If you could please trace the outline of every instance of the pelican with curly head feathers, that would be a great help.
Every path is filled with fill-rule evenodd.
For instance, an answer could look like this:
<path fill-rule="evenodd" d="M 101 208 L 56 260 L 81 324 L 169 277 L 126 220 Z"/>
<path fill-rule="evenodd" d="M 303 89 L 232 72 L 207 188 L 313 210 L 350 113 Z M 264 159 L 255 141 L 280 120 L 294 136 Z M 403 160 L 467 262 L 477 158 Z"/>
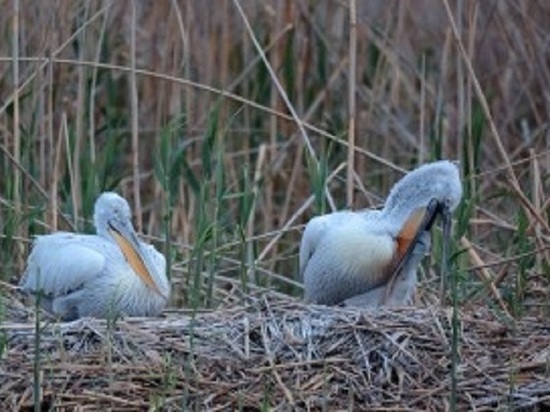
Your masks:
<path fill-rule="evenodd" d="M 328 305 L 341 304 L 364 307 L 399 306 L 409 304 L 414 292 L 419 264 L 430 248 L 430 230 L 436 217 L 440 214 L 447 215 L 457 207 L 462 195 L 462 188 L 457 164 L 449 161 L 437 161 L 422 166 L 408 173 L 392 188 L 382 210 L 341 211 L 315 217 L 307 223 L 301 242 L 299 255 L 300 271 L 303 277 L 306 301 Z"/>
<path fill-rule="evenodd" d="M 166 305 L 170 292 L 170 285 L 166 275 L 166 260 L 153 246 L 140 241 L 132 225 L 130 208 L 125 199 L 113 192 L 104 192 L 97 199 L 94 210 L 94 223 L 97 235 L 93 235 L 58 232 L 37 237 L 28 259 L 26 270 L 19 284 L 23 290 L 34 295 L 40 294 L 39 299 L 43 308 L 65 320 L 72 320 L 86 316 L 103 318 L 120 315 L 133 316 L 153 316 L 161 312 Z"/>

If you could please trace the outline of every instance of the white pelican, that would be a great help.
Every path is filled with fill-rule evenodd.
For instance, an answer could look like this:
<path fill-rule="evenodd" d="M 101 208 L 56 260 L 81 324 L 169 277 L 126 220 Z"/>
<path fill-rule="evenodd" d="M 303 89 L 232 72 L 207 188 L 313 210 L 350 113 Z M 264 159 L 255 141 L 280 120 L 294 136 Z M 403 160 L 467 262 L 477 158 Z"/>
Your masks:
<path fill-rule="evenodd" d="M 411 300 L 416 283 L 416 274 L 420 261 L 430 247 L 430 229 L 437 215 L 450 212 L 456 208 L 462 196 L 462 187 L 457 165 L 449 161 L 438 161 L 420 167 L 408 173 L 392 188 L 382 210 L 341 211 L 315 217 L 306 226 L 301 242 L 299 256 L 300 272 L 303 277 L 306 301 L 327 305 L 342 304 L 366 307 L 406 305 Z"/>
<path fill-rule="evenodd" d="M 105 192 L 100 195 L 95 204 L 94 213 L 94 223 L 97 235 L 76 234 L 67 232 L 59 232 L 48 235 L 37 236 L 29 256 L 26 270 L 19 284 L 25 292 L 35 294 L 40 293 L 40 298 L 43 308 L 65 320 L 72 320 L 86 316 L 105 318 L 121 314 L 129 316 L 152 316 L 160 313 L 166 304 L 170 293 L 170 285 L 165 273 L 166 263 L 164 256 L 153 247 L 139 240 L 132 225 L 130 208 L 125 199 L 112 192 Z"/>

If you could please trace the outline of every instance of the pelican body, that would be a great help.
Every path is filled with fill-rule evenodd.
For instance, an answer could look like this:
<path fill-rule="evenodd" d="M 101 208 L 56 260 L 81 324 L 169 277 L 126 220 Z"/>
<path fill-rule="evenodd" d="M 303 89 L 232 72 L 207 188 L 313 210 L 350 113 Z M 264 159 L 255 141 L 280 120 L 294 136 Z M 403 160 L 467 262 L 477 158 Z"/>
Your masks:
<path fill-rule="evenodd" d="M 306 301 L 330 305 L 341 304 L 365 307 L 390 306 L 400 306 L 410 303 L 416 284 L 416 273 L 421 260 L 430 249 L 430 229 L 436 217 L 445 210 L 452 211 L 457 207 L 462 195 L 462 187 L 457 165 L 449 161 L 438 161 L 421 166 L 405 175 L 391 190 L 382 210 L 341 211 L 315 217 L 307 224 L 301 241 L 299 257 L 300 271 L 303 277 Z"/>
<path fill-rule="evenodd" d="M 58 232 L 37 237 L 28 259 L 26 270 L 19 284 L 23 290 L 37 296 L 43 308 L 65 320 L 72 320 L 86 316 L 104 318 L 121 315 L 132 316 L 153 316 L 161 312 L 166 305 L 170 292 L 170 285 L 166 275 L 166 262 L 164 256 L 152 246 L 139 240 L 131 222 L 131 210 L 125 199 L 112 192 L 104 192 L 97 199 L 94 210 L 94 223 L 97 235 L 93 235 Z"/>

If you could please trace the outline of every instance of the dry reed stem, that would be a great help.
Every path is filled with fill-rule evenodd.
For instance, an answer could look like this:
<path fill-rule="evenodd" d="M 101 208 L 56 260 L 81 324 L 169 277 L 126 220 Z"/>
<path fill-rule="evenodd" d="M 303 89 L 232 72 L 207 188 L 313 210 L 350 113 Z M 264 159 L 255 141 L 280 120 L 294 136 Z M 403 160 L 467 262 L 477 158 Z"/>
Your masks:
<path fill-rule="evenodd" d="M 284 225 L 263 249 L 256 259 L 256 263 L 262 261 L 276 243 L 280 238 L 284 232 L 290 229 L 290 228 L 295 222 L 305 211 L 314 201 L 314 196 L 310 196 L 294 214 L 291 218 L 286 221 Z M 327 183 L 329 183 L 341 170 L 345 165 L 341 163 L 340 167 L 336 168 L 327 178 Z"/>
<path fill-rule="evenodd" d="M 350 28 L 349 47 L 349 65 L 348 88 L 348 136 L 347 159 L 346 186 L 346 203 L 347 207 L 352 208 L 354 204 L 354 181 L 353 177 L 355 172 L 355 144 L 356 114 L 356 77 L 357 55 L 357 13 L 355 0 L 350 0 L 349 9 Z"/>
<path fill-rule="evenodd" d="M 130 70 L 129 74 L 130 92 L 131 114 L 132 155 L 133 187 L 133 201 L 137 228 L 138 232 L 143 232 L 143 227 L 141 197 L 140 162 L 139 155 L 139 123 L 138 118 L 139 114 L 138 101 L 138 91 L 136 75 L 136 35 L 137 27 L 136 23 L 137 5 L 137 1 L 131 1 L 130 46 Z"/>
<path fill-rule="evenodd" d="M 162 73 L 143 69 L 136 69 L 135 72 L 140 75 L 170 81 L 174 83 L 192 87 L 204 91 L 209 92 L 246 105 L 268 114 L 273 115 L 285 120 L 297 121 L 292 116 L 281 112 L 274 111 L 268 107 L 237 95 L 205 84 L 199 83 L 186 79 L 176 77 Z M 55 63 L 67 65 L 82 65 L 125 72 L 131 72 L 130 67 L 107 63 L 101 63 L 90 61 L 81 61 L 70 59 L 52 58 L 51 61 Z M 347 148 L 348 142 L 310 123 L 305 122 L 298 119 L 300 124 L 303 128 L 339 144 Z M 391 161 L 368 150 L 357 147 L 356 152 L 365 156 L 381 164 L 394 170 L 405 172 L 404 168 L 398 166 Z M 45 61 L 49 59 L 37 57 L 21 57 L 19 61 Z M 0 62 L 6 61 L 6 58 L 0 57 Z M 25 87 L 25 83 L 20 87 L 21 88 Z M 0 114 L 3 112 L 0 107 Z"/>
<path fill-rule="evenodd" d="M 514 185 L 514 187 L 520 194 L 519 183 L 510 162 L 508 154 L 504 148 L 500 134 L 494 122 L 489 106 L 472 65 L 471 60 L 468 56 L 461 39 L 460 34 L 451 10 L 449 4 L 448 0 L 443 0 L 443 2 L 451 27 L 455 41 L 464 61 L 478 98 L 490 127 L 495 143 L 500 155 L 506 166 L 509 178 Z"/>
<path fill-rule="evenodd" d="M 106 11 L 107 7 L 100 10 L 80 27 L 51 54 L 50 58 L 42 58 L 43 63 L 39 67 L 39 68 L 27 77 L 25 81 L 24 81 L 16 87 L 10 97 L 8 97 L 0 108 L 0 116 L 4 113 L 7 107 L 14 103 L 15 98 L 18 97 L 21 92 L 30 85 L 37 75 L 38 71 L 42 70 L 47 66 L 51 59 L 57 55 L 67 47 L 88 25 L 92 23 Z M 18 57 L 19 61 L 23 60 Z"/>
<path fill-rule="evenodd" d="M 19 28 L 20 8 L 19 0 L 13 0 L 12 31 L 12 70 L 14 91 L 13 100 L 13 158 L 16 164 L 20 164 L 21 160 L 21 143 L 20 112 L 20 101 L 19 84 L 20 80 L 19 61 L 20 50 L 19 49 Z M 22 202 L 22 185 L 21 170 L 17 167 L 14 171 L 13 190 L 13 200 L 16 219 L 21 219 L 23 207 Z M 16 259 L 19 266 L 21 263 L 23 252 L 23 246 L 19 245 Z M 26 234 L 23 227 L 19 226 L 15 235 L 22 237 Z"/>
<path fill-rule="evenodd" d="M 75 132 L 74 145 L 72 153 L 68 152 L 67 157 L 71 156 L 72 160 L 74 179 L 74 185 L 71 186 L 71 196 L 73 207 L 73 217 L 76 228 L 82 212 L 82 198 L 81 183 L 82 179 L 81 166 L 81 161 L 85 138 L 84 133 L 84 123 L 86 115 L 85 99 L 87 83 L 87 68 L 84 66 L 79 66 L 77 70 L 77 87 L 75 123 Z M 78 42 L 83 45 L 79 49 L 77 57 L 80 60 L 86 60 L 87 42 L 87 30 L 83 30 L 79 33 Z M 86 18 L 90 10 L 90 5 L 89 3 L 84 6 L 84 17 Z"/>
<path fill-rule="evenodd" d="M 269 73 L 272 80 L 291 115 L 296 125 L 300 131 L 302 137 L 311 157 L 316 164 L 318 162 L 318 158 L 309 138 L 303 123 L 296 112 L 293 105 L 290 101 L 285 90 L 280 83 L 276 74 L 266 57 L 264 51 L 259 43 L 247 18 L 245 13 L 238 0 L 234 0 L 233 2 L 242 18 L 246 28 L 255 47 L 257 52 L 261 57 Z"/>
<path fill-rule="evenodd" d="M 468 254 L 474 265 L 478 267 L 480 276 L 483 283 L 489 290 L 491 294 L 496 301 L 503 312 L 509 319 L 513 319 L 507 307 L 503 300 L 501 295 L 494 282 L 493 278 L 489 272 L 485 263 L 477 253 L 474 248 L 471 242 L 467 238 L 463 236 L 460 240 L 461 245 L 466 249 Z"/>

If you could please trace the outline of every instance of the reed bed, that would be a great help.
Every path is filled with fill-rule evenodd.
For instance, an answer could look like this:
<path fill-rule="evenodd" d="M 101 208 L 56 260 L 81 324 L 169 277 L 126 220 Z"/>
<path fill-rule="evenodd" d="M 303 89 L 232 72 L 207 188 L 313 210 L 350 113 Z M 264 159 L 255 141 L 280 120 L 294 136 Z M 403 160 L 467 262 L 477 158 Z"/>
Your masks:
<path fill-rule="evenodd" d="M 44 322 L 41 327 L 40 348 L 40 398 L 43 409 L 70 409 L 77 406 L 83 409 L 134 410 L 138 409 L 165 410 L 447 410 L 450 390 L 449 370 L 450 308 L 405 308 L 397 310 L 372 312 L 304 304 L 292 298 L 267 293 L 246 298 L 237 305 L 209 313 L 169 312 L 160 319 L 118 319 L 113 324 L 95 319 L 84 319 L 69 323 Z M 548 355 L 550 344 L 550 326 L 527 316 L 520 321 L 504 324 L 487 312 L 460 312 L 460 354 L 458 396 L 458 410 L 542 410 L 550 406 L 550 381 Z M 0 329 L 7 337 L 8 348 L 0 370 L 0 404 L 5 411 L 33 406 L 33 370 L 36 359 L 33 322 L 5 322 Z"/>

